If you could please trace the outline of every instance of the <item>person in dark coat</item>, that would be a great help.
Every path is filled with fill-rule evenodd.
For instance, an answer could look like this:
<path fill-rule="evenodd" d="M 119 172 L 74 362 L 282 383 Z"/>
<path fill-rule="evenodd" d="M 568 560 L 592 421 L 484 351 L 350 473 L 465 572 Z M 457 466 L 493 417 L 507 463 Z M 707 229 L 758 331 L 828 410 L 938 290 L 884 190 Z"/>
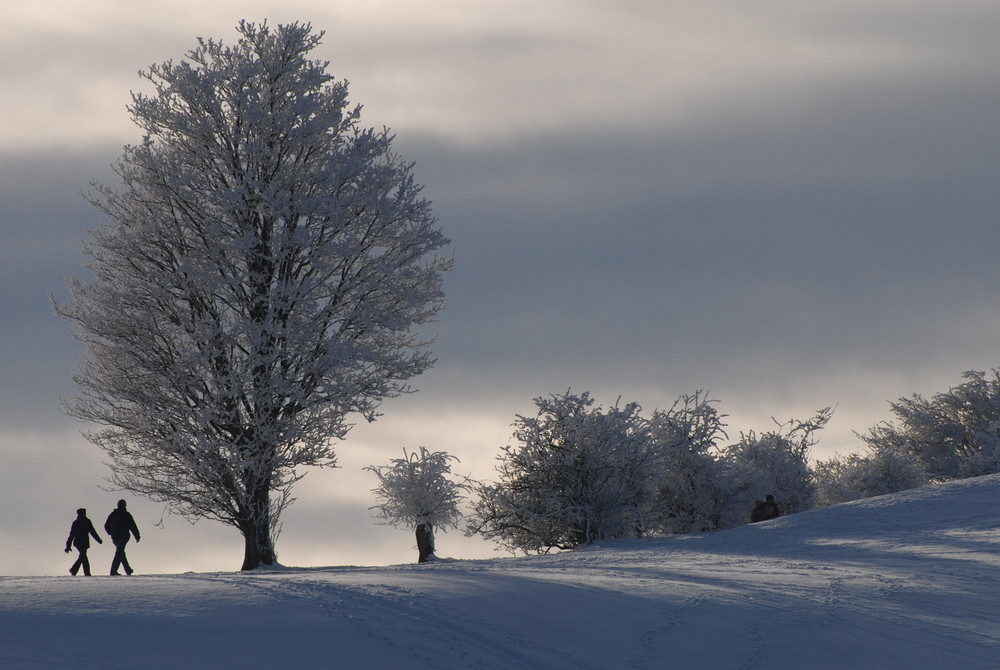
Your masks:
<path fill-rule="evenodd" d="M 780 517 L 781 513 L 773 495 L 768 493 L 765 498 L 764 506 L 767 514 L 767 519 L 772 519 Z"/>
<path fill-rule="evenodd" d="M 781 513 L 773 495 L 767 494 L 764 501 L 759 500 L 755 501 L 755 505 L 751 512 L 750 520 L 754 523 L 780 517 Z"/>
<path fill-rule="evenodd" d="M 70 532 L 66 542 L 65 552 L 70 554 L 71 546 L 76 547 L 80 554 L 70 569 L 70 573 L 75 577 L 82 566 L 85 576 L 91 576 L 90 566 L 87 554 L 90 544 L 91 535 L 100 544 L 104 543 L 97 533 L 91 521 L 86 515 L 86 508 L 78 508 L 77 517 L 72 524 Z"/>
<path fill-rule="evenodd" d="M 127 575 L 132 575 L 133 571 L 128 562 L 125 552 L 125 547 L 130 538 L 130 535 L 134 535 L 136 542 L 140 542 L 140 535 L 132 515 L 126 510 L 126 500 L 119 500 L 116 508 L 108 517 L 105 524 L 105 529 L 115 545 L 116 551 L 112 564 L 110 574 L 114 576 L 120 576 L 119 566 L 123 567 Z"/>

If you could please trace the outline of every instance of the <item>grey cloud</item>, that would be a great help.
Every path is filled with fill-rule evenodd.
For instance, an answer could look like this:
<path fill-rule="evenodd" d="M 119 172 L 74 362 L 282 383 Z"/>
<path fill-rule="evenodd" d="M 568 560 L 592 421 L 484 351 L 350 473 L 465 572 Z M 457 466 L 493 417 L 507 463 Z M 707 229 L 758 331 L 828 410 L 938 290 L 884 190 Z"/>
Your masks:
<path fill-rule="evenodd" d="M 542 375 L 551 380 L 608 380 L 651 385 L 682 369 L 681 382 L 707 376 L 745 392 L 761 379 L 807 369 L 818 379 L 854 364 L 906 376 L 919 366 L 990 364 L 993 322 L 982 313 L 993 305 L 1000 272 L 993 260 L 1000 238 L 995 225 L 1000 207 L 993 185 L 1000 173 L 993 115 L 998 96 L 980 82 L 900 81 L 876 92 L 867 83 L 837 91 L 836 102 L 811 115 L 792 116 L 780 124 L 759 125 L 738 116 L 689 136 L 670 133 L 534 136 L 499 147 L 469 147 L 428 138 L 399 140 L 413 159 L 461 256 L 448 285 L 454 307 L 442 319 L 439 346 L 443 366 L 456 357 L 464 367 L 517 381 Z"/>
<path fill-rule="evenodd" d="M 80 246 L 86 230 L 99 222 L 99 215 L 80 196 L 87 189 L 89 177 L 100 171 L 94 156 L 39 152 L 34 154 L 5 154 L 0 162 L 0 188 L 2 249 L 0 256 L 0 311 L 4 316 L 4 325 L 0 332 L 0 380 L 0 419 L 6 429 L 29 428 L 59 420 L 59 396 L 70 392 L 69 379 L 79 349 L 67 333 L 67 328 L 51 312 L 49 295 L 63 295 L 63 277 L 68 274 L 82 274 Z"/>

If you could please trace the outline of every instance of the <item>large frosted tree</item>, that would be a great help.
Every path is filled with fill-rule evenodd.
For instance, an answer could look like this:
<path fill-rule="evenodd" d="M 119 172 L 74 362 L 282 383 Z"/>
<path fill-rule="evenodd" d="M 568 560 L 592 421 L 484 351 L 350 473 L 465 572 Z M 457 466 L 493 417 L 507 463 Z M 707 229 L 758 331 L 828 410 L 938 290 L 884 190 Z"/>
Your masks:
<path fill-rule="evenodd" d="M 96 186 L 90 201 L 108 217 L 85 244 L 90 280 L 68 280 L 68 300 L 55 306 L 86 347 L 75 377 L 79 395 L 66 403 L 69 414 L 100 426 L 86 435 L 108 454 L 112 484 L 167 504 L 169 510 L 192 519 L 211 518 L 236 527 L 246 540 L 243 570 L 274 562 L 276 523 L 304 466 L 334 465 L 334 442 L 348 433 L 350 414 L 374 420 L 382 400 L 408 391 L 407 381 L 433 364 L 418 325 L 431 321 L 444 304 L 440 281 L 451 260 L 439 252 L 448 244 L 407 164 L 392 151 L 392 134 L 360 126 L 360 108 L 348 106 L 346 82 L 333 80 L 323 63 L 307 57 L 322 39 L 307 25 L 270 26 L 243 22 L 235 46 L 204 39 L 182 61 L 154 65 L 140 75 L 153 86 L 150 94 L 134 94 L 129 112 L 145 134 L 140 144 L 126 147 L 115 167 L 117 184 Z"/>

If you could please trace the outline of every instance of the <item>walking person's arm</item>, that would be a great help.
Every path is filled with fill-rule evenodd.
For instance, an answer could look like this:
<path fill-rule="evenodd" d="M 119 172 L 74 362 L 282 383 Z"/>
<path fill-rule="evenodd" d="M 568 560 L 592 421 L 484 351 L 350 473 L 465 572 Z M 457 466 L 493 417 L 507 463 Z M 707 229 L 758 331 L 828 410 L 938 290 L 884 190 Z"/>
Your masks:
<path fill-rule="evenodd" d="M 135 538 L 136 542 L 140 542 L 140 535 L 133 517 L 130 514 L 128 518 L 129 521 L 130 529 Z"/>

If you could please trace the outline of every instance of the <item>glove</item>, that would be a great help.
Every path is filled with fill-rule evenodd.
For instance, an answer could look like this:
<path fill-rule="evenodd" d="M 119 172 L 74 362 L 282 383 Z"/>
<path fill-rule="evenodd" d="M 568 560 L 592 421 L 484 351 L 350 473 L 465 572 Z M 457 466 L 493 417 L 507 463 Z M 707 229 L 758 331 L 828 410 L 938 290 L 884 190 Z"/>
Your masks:
<path fill-rule="evenodd" d="M 67 546 L 65 549 L 65 553 L 70 553 L 71 550 L 70 547 Z"/>

